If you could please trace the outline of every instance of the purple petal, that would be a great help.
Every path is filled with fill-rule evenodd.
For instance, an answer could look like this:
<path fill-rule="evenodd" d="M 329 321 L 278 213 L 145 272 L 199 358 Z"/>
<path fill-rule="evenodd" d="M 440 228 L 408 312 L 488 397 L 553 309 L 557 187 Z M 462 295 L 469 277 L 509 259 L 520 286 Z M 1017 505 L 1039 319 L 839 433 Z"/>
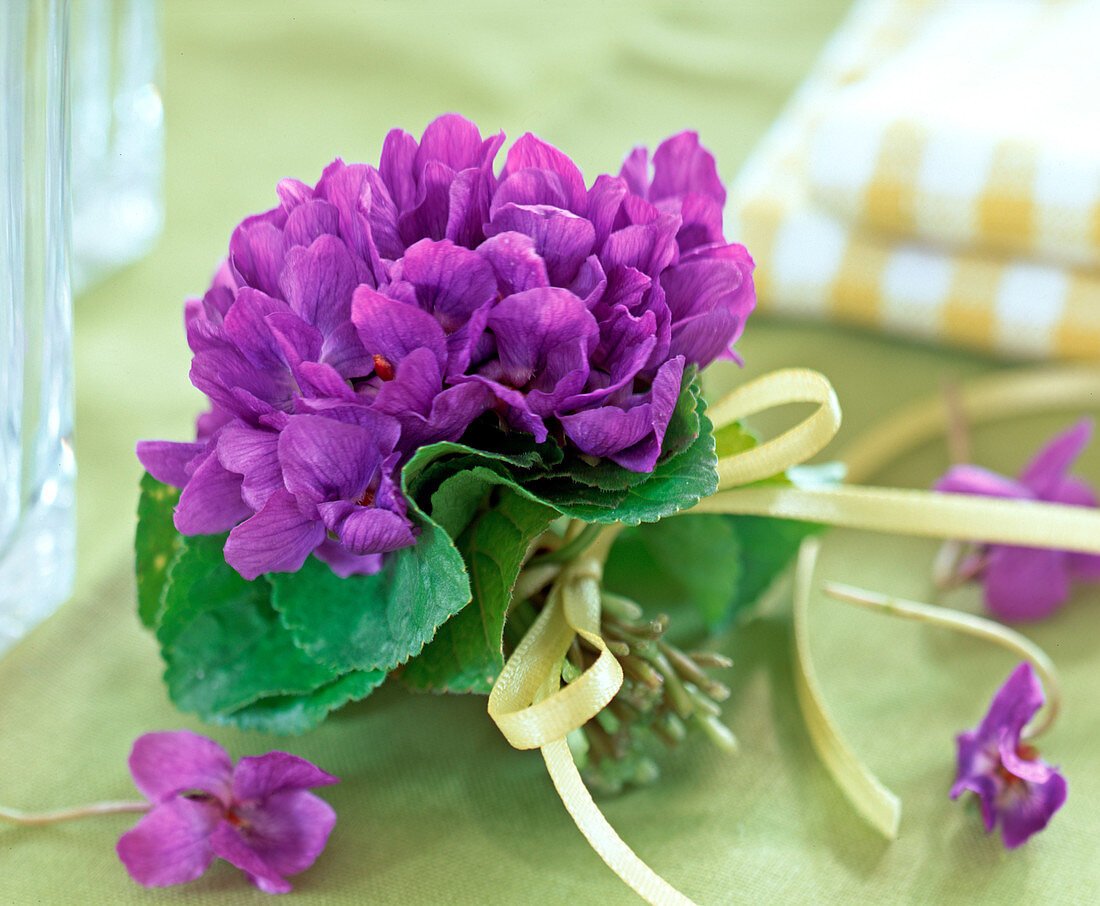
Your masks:
<path fill-rule="evenodd" d="M 342 499 L 354 500 L 363 494 L 381 458 L 371 439 L 370 432 L 363 427 L 313 415 L 295 415 L 279 436 L 279 455 L 286 487 L 290 492 L 303 500 L 317 503 L 323 500 Z"/>
<path fill-rule="evenodd" d="M 319 237 L 337 234 L 340 217 L 336 207 L 327 201 L 311 199 L 296 206 L 289 212 L 284 230 L 288 246 L 309 246 Z"/>
<path fill-rule="evenodd" d="M 933 485 L 934 489 L 941 492 L 971 494 L 1016 499 L 1034 499 L 1032 491 L 1020 483 L 978 466 L 964 464 L 951 467 L 946 474 Z"/>
<path fill-rule="evenodd" d="M 684 363 L 680 356 L 662 366 L 654 382 L 648 400 L 625 409 L 613 404 L 559 416 L 567 435 L 581 451 L 590 455 L 608 458 L 631 471 L 650 472 L 656 464 L 665 433 L 679 394 Z"/>
<path fill-rule="evenodd" d="M 232 782 L 233 799 L 238 803 L 253 800 L 262 800 L 281 792 L 303 790 L 340 783 L 338 778 L 324 771 L 305 759 L 283 752 L 273 751 L 260 756 L 248 756 L 241 758 L 233 773 Z"/>
<path fill-rule="evenodd" d="M 319 503 L 318 510 L 330 531 L 335 532 L 345 549 L 350 553 L 358 555 L 389 552 L 409 546 L 416 542 L 411 526 L 407 519 L 389 510 L 371 506 L 361 506 L 345 501 Z"/>
<path fill-rule="evenodd" d="M 234 827 L 229 821 L 223 820 L 216 826 L 209 839 L 210 847 L 216 855 L 243 871 L 248 881 L 265 893 L 286 893 L 292 891 L 292 886 L 266 863 L 264 859 L 254 851 L 242 835 L 242 831 Z"/>
<path fill-rule="evenodd" d="M 398 209 L 380 173 L 373 169 L 368 169 L 367 178 L 371 193 L 371 199 L 368 219 L 371 235 L 378 254 L 383 259 L 395 260 L 402 254 L 404 247 L 399 235 L 397 222 L 399 214 Z M 381 269 L 374 273 L 374 284 L 379 285 L 383 282 L 384 274 Z M 372 261 L 372 267 L 378 266 Z"/>
<path fill-rule="evenodd" d="M 282 230 L 272 223 L 250 218 L 236 228 L 230 240 L 229 261 L 236 281 L 240 287 L 249 286 L 271 295 L 278 295 L 278 276 L 281 271 L 286 250 L 286 243 Z"/>
<path fill-rule="evenodd" d="M 696 192 L 712 197 L 720 207 L 726 202 L 726 192 L 717 173 L 714 157 L 699 142 L 697 133 L 685 131 L 662 142 L 653 155 L 654 176 L 649 188 L 648 199 L 654 201 L 668 197 L 685 195 L 690 192 Z"/>
<path fill-rule="evenodd" d="M 260 511 L 231 530 L 224 548 L 225 559 L 242 577 L 250 581 L 267 572 L 293 572 L 298 570 L 315 547 L 325 539 L 325 530 L 322 521 L 303 515 L 293 494 L 281 489 L 271 496 Z"/>
<path fill-rule="evenodd" d="M 446 332 L 450 332 L 462 326 L 473 312 L 493 300 L 497 294 L 496 278 L 492 268 L 477 252 L 458 246 L 447 240 L 436 242 L 425 240 L 409 247 L 400 263 L 398 279 L 406 281 L 415 288 L 417 302 L 424 310 L 434 315 Z"/>
<path fill-rule="evenodd" d="M 298 206 L 309 201 L 313 198 L 313 189 L 299 180 L 292 178 L 283 178 L 277 184 L 276 191 L 283 209 L 289 213 Z"/>
<path fill-rule="evenodd" d="M 445 238 L 450 206 L 450 187 L 455 178 L 455 171 L 439 161 L 431 160 L 419 175 L 416 206 L 398 215 L 398 232 L 402 243 L 408 246 L 422 239 L 441 240 Z"/>
<path fill-rule="evenodd" d="M 185 466 L 204 451 L 205 444 L 200 443 L 181 443 L 165 441 L 139 441 L 136 446 L 136 453 L 143 467 L 158 481 L 179 488 L 183 488 L 191 477 Z"/>
<path fill-rule="evenodd" d="M 551 284 L 562 286 L 568 285 L 575 277 L 580 266 L 593 250 L 595 241 L 595 231 L 590 221 L 568 211 L 544 205 L 522 205 L 508 204 L 498 210 L 486 230 L 490 236 L 500 232 L 518 232 L 534 238 L 536 252 L 544 259 Z"/>
<path fill-rule="evenodd" d="M 355 293 L 352 305 L 352 318 L 364 348 L 370 356 L 379 355 L 395 368 L 414 350 L 427 349 L 440 365 L 446 361 L 447 350 L 444 330 L 433 316 L 419 307 L 391 299 L 367 287 L 360 287 Z"/>
<path fill-rule="evenodd" d="M 332 367 L 344 378 L 350 380 L 368 376 L 373 368 L 373 357 L 364 348 L 355 324 L 350 320 L 343 323 L 325 337 L 320 354 L 320 361 Z"/>
<path fill-rule="evenodd" d="M 336 207 L 339 213 L 339 236 L 347 246 L 364 264 L 360 277 L 366 277 L 368 270 L 376 285 L 384 270 L 373 236 L 369 216 L 372 205 L 372 168 L 362 164 L 346 165 L 338 158 L 326 168 L 318 187 Z"/>
<path fill-rule="evenodd" d="M 329 804 L 317 796 L 300 790 L 291 790 L 272 795 L 263 802 L 248 806 L 242 805 L 237 811 L 242 823 L 238 832 L 248 849 L 264 863 L 268 870 L 279 875 L 294 875 L 310 867 L 322 851 L 336 821 L 336 813 Z"/>
<path fill-rule="evenodd" d="M 161 803 L 178 794 L 196 790 L 211 794 L 228 805 L 230 799 L 230 787 L 233 774 L 233 761 L 222 747 L 210 739 L 186 730 L 146 733 L 135 741 L 129 757 L 129 768 L 136 787 L 150 802 Z"/>
<path fill-rule="evenodd" d="M 545 263 L 535 248 L 535 242 L 532 237 L 518 232 L 500 232 L 485 240 L 476 251 L 490 264 L 505 295 L 550 285 Z"/>
<path fill-rule="evenodd" d="M 1002 822 L 1002 837 L 1006 848 L 1012 849 L 1024 843 L 1030 836 L 1046 827 L 1054 813 L 1064 804 L 1067 793 L 1067 783 L 1059 773 L 1053 773 L 1046 782 L 1015 785 L 1003 795 L 1005 800 L 1002 804 L 1001 818 Z"/>
<path fill-rule="evenodd" d="M 289 376 L 283 368 L 280 374 L 257 369 L 237 348 L 222 342 L 195 351 L 189 375 L 193 385 L 204 393 L 218 406 L 227 412 L 247 418 L 256 417 L 254 406 L 243 404 L 240 390 L 254 400 L 260 401 L 268 408 L 289 408 L 292 395 Z"/>
<path fill-rule="evenodd" d="M 286 303 L 249 287 L 241 289 L 224 319 L 223 330 L 225 338 L 244 354 L 251 363 L 263 371 L 282 370 L 283 364 L 278 345 L 265 319 L 270 314 L 287 311 Z"/>
<path fill-rule="evenodd" d="M 578 298 L 567 290 L 550 287 L 515 294 L 501 301 L 490 313 L 489 326 L 496 336 L 500 361 L 505 375 L 513 386 L 521 388 L 537 376 L 542 391 L 566 382 L 571 388 L 565 396 L 579 391 L 587 375 L 589 358 L 599 341 L 599 329 L 595 319 Z"/>
<path fill-rule="evenodd" d="M 216 857 L 209 838 L 221 819 L 223 808 L 211 800 L 177 797 L 159 805 L 142 818 L 134 828 L 122 835 L 115 850 L 133 880 L 146 887 L 157 887 L 184 883 L 200 878 Z"/>
<path fill-rule="evenodd" d="M 559 175 L 551 170 L 536 168 L 525 168 L 510 174 L 497 188 L 493 195 L 491 214 L 510 203 L 521 205 L 547 205 L 559 208 L 568 208 L 570 199 Z"/>
<path fill-rule="evenodd" d="M 648 151 L 645 147 L 639 146 L 634 148 L 624 161 L 619 176 L 627 185 L 631 193 L 643 199 L 648 199 L 650 178 Z"/>
<path fill-rule="evenodd" d="M 417 186 L 413 171 L 413 165 L 416 158 L 418 147 L 416 140 L 404 130 L 394 129 L 389 132 L 384 141 L 379 164 L 379 172 L 399 213 L 411 209 L 415 203 Z"/>
<path fill-rule="evenodd" d="M 658 203 L 658 208 L 678 215 L 681 221 L 681 226 L 677 233 L 676 239 L 682 255 L 702 247 L 724 244 L 723 229 L 723 214 L 721 205 L 708 196 L 692 192 L 676 200 L 669 199 Z"/>
<path fill-rule="evenodd" d="M 1054 612 L 1068 597 L 1070 592 L 1068 555 L 1063 551 L 1007 546 L 994 546 L 990 551 L 988 563 L 983 577 L 986 607 L 1001 619 L 1011 621 L 1029 621 L 1042 619 Z"/>
<path fill-rule="evenodd" d="M 295 247 L 288 252 L 285 267 L 280 278 L 280 287 L 292 310 L 307 323 L 316 326 L 325 336 L 350 318 L 352 294 L 359 282 L 354 262 L 345 244 L 337 236 L 327 235 L 319 238 L 309 247 Z"/>
<path fill-rule="evenodd" d="M 1069 429 L 1055 436 L 1037 453 L 1025 468 L 1020 477 L 1020 481 L 1031 489 L 1041 499 L 1048 499 L 1062 481 L 1070 467 L 1090 441 L 1094 424 L 1091 419 L 1086 418 L 1081 420 Z"/>
<path fill-rule="evenodd" d="M 457 114 L 443 114 L 427 125 L 421 139 L 414 163 L 414 169 L 422 170 L 431 161 L 439 161 L 455 171 L 476 166 L 481 162 L 482 139 L 476 125 Z"/>
<path fill-rule="evenodd" d="M 601 249 L 612 230 L 622 202 L 629 190 L 626 180 L 606 175 L 599 175 L 587 194 L 587 216 L 595 231 L 595 248 Z"/>
<path fill-rule="evenodd" d="M 241 495 L 248 506 L 253 510 L 260 510 L 272 494 L 283 488 L 282 474 L 278 458 L 278 432 L 254 428 L 238 421 L 225 427 L 219 435 L 217 446 L 218 459 L 226 469 L 244 476 L 241 488 Z"/>
<path fill-rule="evenodd" d="M 378 412 L 394 416 L 416 413 L 427 416 L 435 399 L 442 389 L 442 376 L 439 361 L 433 352 L 425 348 L 415 349 L 400 360 L 392 380 L 383 383 L 378 392 L 374 406 Z"/>
<path fill-rule="evenodd" d="M 175 527 L 183 535 L 215 534 L 226 531 L 252 514 L 252 510 L 242 498 L 242 476 L 226 469 L 219 460 L 215 448 L 211 449 L 194 471 L 182 492 L 174 516 Z"/>
<path fill-rule="evenodd" d="M 587 213 L 585 184 L 581 172 L 569 157 L 561 151 L 530 133 L 526 133 L 517 140 L 509 150 L 502 175 L 504 179 L 521 170 L 528 168 L 544 169 L 553 172 L 558 178 L 567 197 L 569 211 L 582 216 Z"/>
<path fill-rule="evenodd" d="M 751 278 L 751 258 L 732 255 L 690 259 L 666 270 L 661 276 L 661 283 L 672 318 L 672 354 L 683 354 L 688 361 L 704 367 L 730 347 L 741 334 L 746 320 L 755 306 L 755 294 Z"/>
<path fill-rule="evenodd" d="M 632 267 L 655 278 L 678 257 L 679 253 L 675 238 L 679 225 L 679 218 L 669 215 L 658 215 L 648 223 L 635 223 L 611 233 L 603 247 L 601 258 L 606 269 L 618 265 Z"/>
<path fill-rule="evenodd" d="M 1014 743 L 1018 743 L 1021 732 L 1045 701 L 1041 684 L 1031 664 L 1025 661 L 1017 666 L 995 694 L 990 706 L 977 731 L 980 740 L 1000 742 L 1006 732 Z"/>

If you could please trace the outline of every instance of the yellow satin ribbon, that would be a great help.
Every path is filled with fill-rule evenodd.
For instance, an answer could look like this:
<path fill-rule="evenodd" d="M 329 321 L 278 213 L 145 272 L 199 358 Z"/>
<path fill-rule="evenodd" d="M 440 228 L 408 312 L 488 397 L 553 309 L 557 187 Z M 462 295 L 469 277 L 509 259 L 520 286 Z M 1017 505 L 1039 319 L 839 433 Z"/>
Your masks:
<path fill-rule="evenodd" d="M 817 490 L 778 486 L 738 487 L 776 474 L 815 455 L 834 437 L 842 417 L 833 388 L 821 374 L 803 369 L 783 369 L 743 385 L 708 411 L 716 428 L 767 409 L 792 403 L 817 402 L 818 408 L 797 426 L 751 449 L 718 460 L 719 492 L 688 511 L 770 515 L 879 531 L 1100 553 L 1100 512 L 1061 505 L 904 490 L 850 486 Z M 545 608 L 507 662 L 489 697 L 489 714 L 516 748 L 540 748 L 560 798 L 595 851 L 637 894 L 655 906 L 691 906 L 692 901 L 670 886 L 635 855 L 610 826 L 585 789 L 564 737 L 591 719 L 614 697 L 622 683 L 621 667 L 601 639 L 599 586 L 603 564 L 615 533 L 610 526 L 579 560 L 566 566 L 552 588 Z M 997 401 L 1034 400 L 1050 405 L 1053 400 L 1095 401 L 1100 394 L 1100 372 L 1095 369 L 1047 370 L 1039 383 L 1002 376 L 961 394 L 968 411 Z M 896 420 L 855 450 L 853 466 L 856 474 L 870 474 L 879 463 L 934 431 L 944 418 L 924 403 L 915 414 L 916 427 Z M 596 662 L 563 689 L 560 685 L 561 666 L 572 639 L 579 635 L 600 652 Z M 886 831 L 897 824 L 889 804 L 879 798 L 876 823 Z M 885 791 L 870 774 L 865 785 L 872 800 Z M 810 671 L 810 701 L 824 708 Z M 1000 389 L 1003 380 L 1011 391 Z"/>
<path fill-rule="evenodd" d="M 646 865 L 615 832 L 592 799 L 581 778 L 564 737 L 587 722 L 606 706 L 618 691 L 623 680 L 621 667 L 600 636 L 600 587 L 602 568 L 616 531 L 609 526 L 581 557 L 566 566 L 552 587 L 544 609 L 507 662 L 490 694 L 488 712 L 511 744 L 520 749 L 540 748 L 552 781 L 571 816 L 592 847 L 628 886 L 654 906 L 695 906 Z M 570 684 L 560 689 L 562 663 L 575 635 L 584 639 L 599 651 L 598 659 Z"/>

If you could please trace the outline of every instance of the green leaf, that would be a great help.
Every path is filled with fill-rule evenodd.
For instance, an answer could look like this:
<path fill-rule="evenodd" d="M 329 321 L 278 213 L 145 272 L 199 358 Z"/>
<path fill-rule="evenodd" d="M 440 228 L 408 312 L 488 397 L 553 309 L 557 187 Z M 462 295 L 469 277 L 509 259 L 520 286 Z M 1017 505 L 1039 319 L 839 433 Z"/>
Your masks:
<path fill-rule="evenodd" d="M 406 665 L 401 679 L 414 688 L 442 692 L 471 692 L 487 694 L 503 666 L 503 629 L 510 598 L 527 546 L 559 516 L 556 510 L 529 498 L 487 469 L 478 474 L 457 473 L 433 495 L 433 516 L 443 504 L 455 508 L 457 499 L 474 494 L 475 485 L 480 485 L 480 507 L 455 542 L 467 565 L 474 602 L 444 624 L 422 653 Z M 495 483 L 501 485 L 487 496 L 486 486 Z"/>
<path fill-rule="evenodd" d="M 604 572 L 605 584 L 609 590 L 633 599 L 649 608 L 671 611 L 689 602 L 699 609 L 708 627 L 720 626 L 727 618 L 731 603 L 737 599 L 744 574 L 738 532 L 723 515 L 691 514 L 622 531 L 613 548 Z"/>
<path fill-rule="evenodd" d="M 171 697 L 181 709 L 196 712 L 205 719 L 221 718 L 266 696 L 306 694 L 335 680 L 338 672 L 313 661 L 295 645 L 290 633 L 282 626 L 270 603 L 270 584 L 263 578 L 248 582 L 223 561 L 224 535 L 181 537 L 181 551 L 170 568 L 157 635 L 167 667 L 165 677 Z"/>
<path fill-rule="evenodd" d="M 141 490 L 137 512 L 137 528 L 135 538 L 135 566 L 139 617 L 146 627 L 155 627 L 169 566 L 179 549 L 180 536 L 173 525 L 173 509 L 179 499 L 180 491 L 158 481 L 145 472 L 140 483 Z"/>
<path fill-rule="evenodd" d="M 802 540 L 809 535 L 822 531 L 824 526 L 814 523 L 757 516 L 737 515 L 722 517 L 730 523 L 740 539 L 742 574 L 738 592 L 728 616 L 728 622 L 756 602 L 783 570 L 790 564 L 797 553 Z"/>
<path fill-rule="evenodd" d="M 316 726 L 332 711 L 351 701 L 362 700 L 384 681 L 386 674 L 382 671 L 353 671 L 309 693 L 266 697 L 231 713 L 214 715 L 214 722 L 236 726 L 241 729 L 280 734 L 299 734 Z"/>
<path fill-rule="evenodd" d="M 716 454 L 719 459 L 739 453 L 755 447 L 758 442 L 757 438 L 742 425 L 738 422 L 731 422 L 714 432 L 716 447 Z"/>
<path fill-rule="evenodd" d="M 371 576 L 355 575 L 344 579 L 334 574 L 329 566 L 311 557 L 296 573 L 272 573 L 266 577 L 273 589 L 272 603 L 297 645 L 313 659 L 337 671 L 378 670 L 389 672 L 420 651 L 441 625 L 470 602 L 470 588 L 463 560 L 447 533 L 410 503 L 408 512 L 421 531 L 416 544 L 388 554 L 381 572 Z"/>
<path fill-rule="evenodd" d="M 700 499 L 717 491 L 715 444 L 709 420 L 705 416 L 705 404 L 696 380 L 682 392 L 689 395 L 693 404 L 692 409 L 699 421 L 699 432 L 686 449 L 658 462 L 653 472 L 639 482 L 621 490 L 614 490 L 578 484 L 570 478 L 555 477 L 523 483 L 525 487 L 566 515 L 589 522 L 637 524 L 656 521 L 690 507 Z"/>

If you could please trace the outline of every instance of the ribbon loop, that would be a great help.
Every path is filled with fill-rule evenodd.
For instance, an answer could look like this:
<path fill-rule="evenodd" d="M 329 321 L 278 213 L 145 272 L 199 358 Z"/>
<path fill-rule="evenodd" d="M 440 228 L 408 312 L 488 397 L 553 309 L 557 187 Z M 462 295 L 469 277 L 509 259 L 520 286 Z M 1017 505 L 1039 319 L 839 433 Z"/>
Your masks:
<path fill-rule="evenodd" d="M 819 407 L 813 414 L 786 432 L 751 449 L 719 459 L 717 466 L 720 489 L 727 489 L 773 476 L 812 457 L 830 442 L 839 429 L 841 421 L 840 405 L 832 386 L 824 376 L 812 370 L 791 368 L 773 371 L 738 388 L 708 410 L 708 415 L 716 429 L 770 408 L 792 403 L 817 403 Z"/>

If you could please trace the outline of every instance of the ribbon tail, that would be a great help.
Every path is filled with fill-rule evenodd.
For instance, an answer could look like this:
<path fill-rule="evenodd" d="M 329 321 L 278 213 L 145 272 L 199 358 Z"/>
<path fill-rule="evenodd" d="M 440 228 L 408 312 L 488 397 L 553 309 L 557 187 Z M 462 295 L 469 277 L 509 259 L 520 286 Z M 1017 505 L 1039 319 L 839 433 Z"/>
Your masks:
<path fill-rule="evenodd" d="M 819 547 L 818 538 L 804 540 L 800 549 L 796 566 L 793 610 L 795 687 L 798 701 L 812 743 L 819 757 L 843 793 L 861 817 L 887 839 L 896 840 L 901 814 L 900 799 L 885 786 L 859 757 L 843 736 L 828 710 L 810 654 L 808 616 L 813 573 Z"/>
<path fill-rule="evenodd" d="M 541 750 L 548 772 L 563 803 L 578 828 L 608 867 L 640 896 L 654 906 L 696 906 L 693 902 L 665 881 L 644 863 L 616 833 L 594 802 L 576 767 L 566 741 L 559 739 L 544 745 Z"/>

